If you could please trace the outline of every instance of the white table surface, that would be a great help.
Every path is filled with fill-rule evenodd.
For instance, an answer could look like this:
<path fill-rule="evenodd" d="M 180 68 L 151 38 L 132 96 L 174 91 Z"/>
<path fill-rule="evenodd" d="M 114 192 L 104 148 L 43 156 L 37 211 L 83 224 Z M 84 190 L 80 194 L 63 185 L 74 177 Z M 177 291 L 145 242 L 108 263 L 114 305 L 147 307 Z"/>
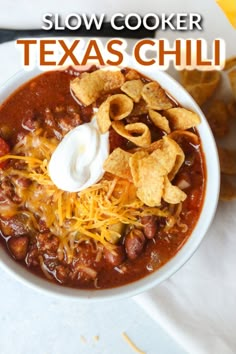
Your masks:
<path fill-rule="evenodd" d="M 75 301 L 62 300 L 40 294 L 18 283 L 7 274 L 0 270 L 0 354 L 7 354 L 130 354 L 135 353 L 124 340 L 122 336 L 123 331 L 127 333 L 137 346 L 148 354 L 184 354 L 184 352 L 142 309 L 130 299 L 113 302 L 94 304 L 82 304 Z M 99 336 L 99 341 L 95 340 L 94 336 Z"/>
<path fill-rule="evenodd" d="M 82 304 L 75 301 L 63 300 L 52 297 L 48 297 L 21 284 L 0 269 L 0 354 L 122 354 L 130 354 L 134 352 L 124 340 L 121 333 L 126 332 L 139 348 L 143 350 L 148 354 L 184 354 L 183 350 L 131 299 L 113 302 L 94 304 Z M 20 1 L 12 0 L 7 1 L 0 0 L 0 27 L 11 27 L 20 28 L 41 26 L 41 13 L 52 11 L 66 14 L 73 11 L 91 13 L 99 10 L 98 2 L 86 1 L 86 5 L 82 10 L 76 1 L 42 1 L 35 3 L 25 0 Z M 17 54 L 12 43 L 0 44 L 0 85 L 20 68 L 20 61 L 16 59 Z M 131 0 L 127 12 L 133 9 Z M 121 11 L 119 6 L 112 12 Z M 95 336 L 99 336 L 99 340 L 95 340 Z M 151 3 L 148 9 L 151 10 Z"/>

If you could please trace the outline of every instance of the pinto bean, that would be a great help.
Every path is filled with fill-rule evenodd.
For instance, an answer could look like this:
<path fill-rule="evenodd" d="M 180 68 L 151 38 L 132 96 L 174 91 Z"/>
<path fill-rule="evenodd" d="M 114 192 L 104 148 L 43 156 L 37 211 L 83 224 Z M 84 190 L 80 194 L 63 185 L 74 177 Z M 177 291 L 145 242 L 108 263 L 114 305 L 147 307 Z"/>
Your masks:
<path fill-rule="evenodd" d="M 128 258 L 132 260 L 136 259 L 141 253 L 144 247 L 145 243 L 145 238 L 144 234 L 141 230 L 133 228 L 126 236 L 125 239 L 125 247 Z"/>
<path fill-rule="evenodd" d="M 144 226 L 144 233 L 147 238 L 150 239 L 154 238 L 155 234 L 156 236 L 157 228 L 157 217 L 153 215 L 149 216 L 146 216 L 141 218 L 141 222 Z"/>
<path fill-rule="evenodd" d="M 104 257 L 107 262 L 114 267 L 119 265 L 124 261 L 125 257 L 125 252 L 123 246 L 116 246 L 115 250 L 113 251 L 111 251 L 106 248 L 104 250 Z"/>
<path fill-rule="evenodd" d="M 28 249 L 29 242 L 29 238 L 26 236 L 21 236 L 19 237 L 11 237 L 8 242 L 8 247 L 11 253 L 16 260 L 24 260 L 24 259 L 26 256 Z"/>

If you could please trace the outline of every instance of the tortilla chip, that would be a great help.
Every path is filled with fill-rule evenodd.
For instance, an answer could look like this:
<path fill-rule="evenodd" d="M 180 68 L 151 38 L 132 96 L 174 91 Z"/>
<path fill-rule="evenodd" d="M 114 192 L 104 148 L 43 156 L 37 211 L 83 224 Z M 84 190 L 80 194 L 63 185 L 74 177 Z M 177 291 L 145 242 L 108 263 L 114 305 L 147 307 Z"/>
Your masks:
<path fill-rule="evenodd" d="M 214 93 L 220 82 L 221 76 L 220 71 L 202 71 L 194 70 L 190 71 L 188 70 L 184 70 L 180 72 L 181 79 L 181 83 L 190 94 L 200 106 L 204 104 Z"/>
<path fill-rule="evenodd" d="M 160 163 L 164 166 L 166 173 L 171 181 L 178 172 L 183 163 L 185 159 L 184 153 L 180 146 L 168 135 L 159 140 L 154 142 L 147 147 L 145 147 L 141 150 L 152 155 Z M 140 151 L 139 148 L 137 148 L 130 150 L 134 153 Z"/>
<path fill-rule="evenodd" d="M 100 132 L 103 133 L 107 132 L 109 130 L 111 123 L 111 118 L 115 120 L 120 120 L 126 117 L 130 114 L 133 109 L 133 101 L 127 96 L 123 94 L 116 94 L 107 98 L 100 106 L 97 113 L 97 122 Z"/>
<path fill-rule="evenodd" d="M 138 102 L 140 101 L 142 89 L 144 85 L 142 81 L 140 80 L 129 80 L 131 81 L 127 81 L 121 86 L 121 90 L 125 93 L 130 97 L 132 98 L 134 102 Z"/>
<path fill-rule="evenodd" d="M 111 91 L 121 87 L 125 80 L 124 76 L 121 71 L 98 70 L 100 73 L 100 77 L 104 83 L 104 92 L 107 93 Z"/>
<path fill-rule="evenodd" d="M 147 114 L 148 112 L 148 108 L 146 102 L 142 99 L 141 98 L 139 102 L 134 104 L 134 107 L 132 112 L 131 113 L 132 116 L 138 116 L 143 114 Z"/>
<path fill-rule="evenodd" d="M 186 199 L 187 195 L 181 189 L 176 186 L 172 185 L 167 176 L 164 179 L 164 188 L 163 199 L 168 203 L 173 204 L 177 204 L 184 201 Z"/>
<path fill-rule="evenodd" d="M 134 183 L 137 188 L 137 195 L 147 206 L 156 206 L 160 205 L 163 194 L 164 178 L 173 179 L 182 164 L 184 160 L 184 154 L 182 150 L 176 142 L 168 137 L 166 136 L 155 143 L 155 148 L 149 156 L 148 149 L 149 147 L 134 153 L 129 160 L 129 164 Z M 173 189 L 167 189 L 167 196 L 174 204 L 174 196 L 177 195 L 182 200 L 184 200 L 185 194 L 176 187 L 173 186 Z"/>
<path fill-rule="evenodd" d="M 104 163 L 103 167 L 105 171 L 113 174 L 119 177 L 126 179 L 130 181 L 133 181 L 131 173 L 129 163 L 129 159 L 133 155 L 119 148 L 116 148 L 109 156 Z"/>
<path fill-rule="evenodd" d="M 155 141 L 148 146 L 147 147 L 143 147 L 142 150 L 143 151 L 148 152 L 149 154 L 156 150 L 156 149 L 161 148 L 163 144 L 161 139 L 156 141 Z M 132 148 L 130 151 L 134 153 L 140 151 L 140 148 L 138 147 L 134 147 L 136 148 Z"/>
<path fill-rule="evenodd" d="M 112 126 L 115 131 L 120 135 L 124 137 L 135 144 L 136 145 L 142 147 L 149 146 L 151 143 L 151 134 L 149 129 L 148 126 L 143 123 L 136 123 L 124 125 L 123 123 L 119 121 L 114 121 L 116 122 L 112 122 Z"/>
<path fill-rule="evenodd" d="M 126 81 L 127 80 L 136 80 L 141 78 L 140 74 L 136 71 L 134 69 L 130 69 L 127 74 L 125 74 Z"/>
<path fill-rule="evenodd" d="M 178 172 L 183 163 L 185 159 L 185 156 L 183 151 L 179 145 L 172 139 L 167 136 L 166 136 L 162 139 L 164 143 L 163 145 L 163 149 L 165 152 L 165 154 L 171 156 L 170 160 L 174 161 L 174 164 L 173 162 L 169 162 L 168 175 L 169 180 L 172 180 Z M 172 169 L 171 167 L 172 164 Z"/>
<path fill-rule="evenodd" d="M 199 136 L 189 131 L 183 130 L 176 130 L 172 132 L 167 136 L 170 138 L 174 140 L 179 144 L 184 140 L 191 141 L 194 145 L 198 145 L 199 143 Z"/>
<path fill-rule="evenodd" d="M 219 155 L 221 172 L 225 174 L 231 175 L 235 175 L 236 173 L 236 150 L 224 149 L 225 148 L 218 147 L 218 151 Z"/>
<path fill-rule="evenodd" d="M 110 104 L 106 101 L 100 105 L 100 106 L 96 115 L 97 119 L 97 122 L 99 130 L 102 134 L 106 133 L 109 129 L 111 125 L 110 114 Z"/>
<path fill-rule="evenodd" d="M 71 81 L 70 86 L 71 89 L 75 95 L 83 105 L 88 106 L 94 102 L 102 95 L 120 87 L 124 82 L 124 75 L 119 71 L 111 71 L 97 70 L 90 73 L 83 73 L 77 78 Z"/>
<path fill-rule="evenodd" d="M 139 173 L 140 175 L 139 168 L 139 162 L 142 158 L 147 157 L 149 157 L 149 155 L 147 152 L 140 150 L 142 151 L 135 152 L 137 153 L 132 154 L 129 160 L 129 164 L 134 184 L 137 186 L 139 182 Z"/>
<path fill-rule="evenodd" d="M 221 178 L 220 199 L 223 201 L 230 201 L 236 199 L 236 189 L 235 185 L 233 185 L 227 176 L 223 175 L 222 174 Z"/>
<path fill-rule="evenodd" d="M 213 134 L 217 137 L 222 137 L 226 135 L 228 133 L 229 129 L 229 120 L 230 116 L 228 112 L 226 104 L 222 101 L 218 100 L 214 100 L 208 109 L 206 113 L 206 117 L 212 130 Z"/>
<path fill-rule="evenodd" d="M 164 111 L 164 115 L 166 116 L 170 123 L 172 129 L 175 130 L 184 130 L 189 129 L 198 125 L 201 121 L 199 115 L 194 112 L 188 110 L 184 108 L 178 107 L 174 108 L 172 108 Z"/>
<path fill-rule="evenodd" d="M 236 100 L 236 68 L 232 70 L 228 73 L 228 75 L 231 86 L 233 95 Z"/>
<path fill-rule="evenodd" d="M 140 151 L 132 155 L 129 161 L 131 172 L 135 186 L 137 187 L 137 195 L 139 199 L 143 201 L 146 205 L 151 206 L 159 206 L 161 203 L 161 201 L 163 190 L 164 177 L 160 176 L 159 171 L 155 166 L 155 159 L 150 155 L 144 151 Z"/>
<path fill-rule="evenodd" d="M 116 94 L 107 98 L 106 102 L 108 102 L 110 106 L 110 117 L 114 120 L 120 120 L 126 117 L 132 112 L 133 108 L 133 101 L 127 96 L 123 94 Z"/>
<path fill-rule="evenodd" d="M 151 173 L 145 170 L 144 169 L 141 181 L 145 181 L 147 182 L 137 189 L 137 196 L 142 202 L 148 206 L 152 207 L 161 205 L 162 194 L 163 194 L 164 177 L 160 176 L 159 175 L 155 173 Z"/>
<path fill-rule="evenodd" d="M 156 110 L 163 110 L 168 109 L 174 106 L 173 102 L 170 99 L 166 94 L 164 90 L 162 89 L 158 83 L 153 81 L 144 85 L 142 92 L 142 96 L 143 98 L 146 102 L 149 108 Z"/>
<path fill-rule="evenodd" d="M 159 113 L 155 111 L 150 109 L 149 112 L 149 116 L 154 125 L 160 129 L 168 133 L 172 132 L 171 131 L 170 129 L 168 120 L 163 116 Z"/>
<path fill-rule="evenodd" d="M 224 72 L 225 71 L 227 71 L 233 68 L 234 67 L 236 67 L 236 57 L 230 57 L 232 58 L 228 58 L 225 62 Z"/>
<path fill-rule="evenodd" d="M 158 145 L 156 145 L 156 149 L 151 153 L 151 155 L 155 162 L 154 168 L 158 169 L 160 175 L 169 175 L 169 179 L 173 179 L 176 174 L 184 161 L 184 154 L 182 150 L 177 143 L 173 140 L 167 137 L 162 137 L 164 138 L 160 140 Z"/>

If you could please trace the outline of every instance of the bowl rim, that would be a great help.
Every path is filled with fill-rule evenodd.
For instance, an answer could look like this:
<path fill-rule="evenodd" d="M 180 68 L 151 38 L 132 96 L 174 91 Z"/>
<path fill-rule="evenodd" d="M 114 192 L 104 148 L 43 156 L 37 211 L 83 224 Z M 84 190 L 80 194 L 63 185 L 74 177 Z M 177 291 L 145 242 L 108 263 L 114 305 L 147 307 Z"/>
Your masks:
<path fill-rule="evenodd" d="M 185 243 L 172 259 L 152 273 L 134 282 L 122 286 L 107 289 L 95 290 L 79 289 L 67 287 L 52 283 L 47 280 L 35 275 L 12 259 L 2 247 L 0 247 L 0 267 L 6 271 L 18 281 L 33 289 L 45 294 L 62 298 L 85 302 L 86 301 L 95 302 L 121 299 L 137 295 L 151 289 L 170 277 L 186 263 L 192 256 L 198 248 L 211 224 L 215 214 L 218 202 L 220 186 L 220 167 L 216 143 L 208 123 L 202 111 L 194 100 L 181 84 L 171 77 L 167 72 L 161 71 L 152 67 L 145 67 L 138 65 L 131 56 L 125 66 L 133 68 L 139 71 L 150 78 L 159 82 L 163 89 L 170 93 L 172 97 L 178 101 L 184 108 L 188 108 L 199 114 L 201 118 L 201 123 L 197 129 L 201 139 L 203 153 L 205 157 L 206 175 L 206 182 L 204 200 L 199 218 L 191 234 Z M 24 83 L 43 72 L 39 68 L 35 68 L 30 71 L 22 69 L 9 78 L 1 87 L 0 100 L 0 105 L 12 93 Z"/>

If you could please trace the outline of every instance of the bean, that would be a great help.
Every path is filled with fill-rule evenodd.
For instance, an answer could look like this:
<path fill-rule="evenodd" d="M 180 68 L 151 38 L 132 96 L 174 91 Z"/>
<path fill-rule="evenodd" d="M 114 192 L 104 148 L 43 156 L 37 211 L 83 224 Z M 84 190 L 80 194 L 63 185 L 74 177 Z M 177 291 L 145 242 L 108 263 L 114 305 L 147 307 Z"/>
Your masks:
<path fill-rule="evenodd" d="M 21 187 L 24 188 L 28 188 L 32 183 L 33 182 L 29 179 L 25 177 L 20 177 L 16 179 L 16 183 Z"/>
<path fill-rule="evenodd" d="M 24 259 L 26 256 L 28 249 L 29 242 L 29 238 L 26 236 L 21 236 L 19 237 L 11 237 L 8 242 L 8 247 L 13 256 L 16 260 L 24 260 Z"/>
<path fill-rule="evenodd" d="M 153 216 L 146 216 L 141 218 L 141 222 L 144 226 L 144 233 L 146 237 L 146 238 L 151 239 L 156 235 L 157 229 L 157 217 L 152 215 Z"/>
<path fill-rule="evenodd" d="M 145 243 L 145 238 L 144 234 L 141 230 L 133 228 L 126 236 L 125 239 L 125 247 L 128 258 L 132 260 L 136 259 L 141 253 L 144 247 Z"/>
<path fill-rule="evenodd" d="M 7 140 L 8 139 L 12 136 L 12 130 L 6 125 L 2 125 L 0 128 L 0 137 Z"/>
<path fill-rule="evenodd" d="M 125 258 L 125 254 L 124 249 L 122 246 L 116 246 L 115 250 L 113 251 L 111 251 L 106 248 L 104 250 L 104 256 L 105 260 L 113 266 L 115 266 L 114 267 L 119 265 L 123 262 Z"/>

